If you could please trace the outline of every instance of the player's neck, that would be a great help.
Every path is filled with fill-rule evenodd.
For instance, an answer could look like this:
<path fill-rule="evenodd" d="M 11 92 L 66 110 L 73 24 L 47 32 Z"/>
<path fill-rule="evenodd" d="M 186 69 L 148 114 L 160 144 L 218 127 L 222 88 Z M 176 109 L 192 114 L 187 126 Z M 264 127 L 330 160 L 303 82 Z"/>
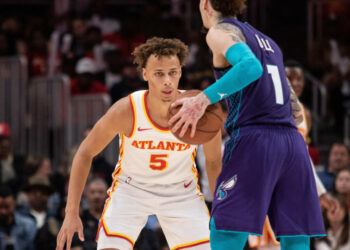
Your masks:
<path fill-rule="evenodd" d="M 165 102 L 158 98 L 151 95 L 153 94 L 149 93 L 148 94 L 146 98 L 147 98 L 147 107 L 151 115 L 151 118 L 157 120 L 155 121 L 162 122 L 159 120 L 163 120 L 163 119 L 167 121 L 168 117 L 168 113 L 169 107 L 171 102 Z"/>
<path fill-rule="evenodd" d="M 217 14 L 213 15 L 209 21 L 209 24 L 210 28 L 214 26 L 225 19 L 230 18 L 237 18 L 236 16 L 232 16 L 226 17 L 223 16 L 219 13 L 215 13 Z"/>

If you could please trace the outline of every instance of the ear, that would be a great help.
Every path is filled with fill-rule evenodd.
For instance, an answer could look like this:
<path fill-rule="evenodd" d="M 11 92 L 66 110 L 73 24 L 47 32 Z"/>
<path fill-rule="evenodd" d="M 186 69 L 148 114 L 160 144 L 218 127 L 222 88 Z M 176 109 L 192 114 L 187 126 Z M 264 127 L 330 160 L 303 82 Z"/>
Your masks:
<path fill-rule="evenodd" d="M 204 10 L 208 11 L 210 3 L 209 4 L 209 0 L 204 0 L 204 4 L 203 2 L 204 6 Z"/>
<path fill-rule="evenodd" d="M 204 9 L 206 13 L 210 16 L 214 15 L 213 14 L 213 10 L 214 10 L 210 2 L 210 0 L 204 0 Z"/>
<path fill-rule="evenodd" d="M 142 68 L 142 74 L 144 81 L 148 81 L 147 76 L 147 72 L 145 68 Z"/>

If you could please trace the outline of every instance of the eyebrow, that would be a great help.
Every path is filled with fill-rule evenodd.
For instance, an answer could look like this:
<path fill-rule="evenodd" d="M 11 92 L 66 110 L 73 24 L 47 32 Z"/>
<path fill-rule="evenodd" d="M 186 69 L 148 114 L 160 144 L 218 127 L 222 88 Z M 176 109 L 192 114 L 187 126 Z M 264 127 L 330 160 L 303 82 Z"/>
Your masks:
<path fill-rule="evenodd" d="M 178 70 L 178 68 L 173 68 L 169 69 L 170 71 L 174 70 Z M 164 69 L 155 69 L 155 71 L 164 71 Z"/>

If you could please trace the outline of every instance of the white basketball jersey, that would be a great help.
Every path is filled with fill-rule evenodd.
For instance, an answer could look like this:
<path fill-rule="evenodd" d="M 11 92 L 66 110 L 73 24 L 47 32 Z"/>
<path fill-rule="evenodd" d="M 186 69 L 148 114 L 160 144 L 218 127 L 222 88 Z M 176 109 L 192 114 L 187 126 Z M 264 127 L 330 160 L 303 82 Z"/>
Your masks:
<path fill-rule="evenodd" d="M 162 184 L 177 183 L 188 180 L 192 178 L 196 178 L 197 173 L 195 163 L 196 146 L 184 143 L 177 139 L 168 128 L 162 128 L 153 122 L 149 114 L 147 106 L 147 89 L 130 94 L 129 98 L 134 117 L 132 133 L 129 135 L 120 134 L 120 149 L 119 162 L 117 163 L 116 170 L 120 167 L 122 172 L 129 178 L 140 183 L 155 184 Z"/>

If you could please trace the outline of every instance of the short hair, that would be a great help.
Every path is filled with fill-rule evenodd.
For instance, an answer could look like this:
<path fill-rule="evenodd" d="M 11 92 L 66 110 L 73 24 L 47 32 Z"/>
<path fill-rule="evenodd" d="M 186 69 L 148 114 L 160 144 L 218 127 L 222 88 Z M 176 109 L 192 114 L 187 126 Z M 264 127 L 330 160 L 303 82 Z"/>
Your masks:
<path fill-rule="evenodd" d="M 43 157 L 39 155 L 29 155 L 26 160 L 25 166 L 24 173 L 26 176 L 31 176 L 35 174 L 37 172 L 44 160 L 44 157 Z"/>
<path fill-rule="evenodd" d="M 340 174 L 340 173 L 345 171 L 350 173 L 350 169 L 348 168 L 342 168 L 344 169 L 340 169 L 337 173 L 336 176 L 336 180 Z M 335 182 L 334 183 L 335 185 Z"/>
<path fill-rule="evenodd" d="M 0 198 L 1 198 L 13 197 L 14 199 L 14 194 L 12 190 L 7 186 L 0 186 Z"/>
<path fill-rule="evenodd" d="M 178 39 L 169 39 L 157 37 L 154 37 L 149 39 L 144 43 L 135 48 L 135 49 L 131 55 L 135 56 L 134 63 L 138 65 L 138 70 L 140 71 L 146 66 L 148 58 L 152 55 L 155 55 L 156 57 L 176 55 L 178 58 L 182 67 L 185 63 L 185 60 L 188 54 L 188 46 Z"/>
<path fill-rule="evenodd" d="M 349 147 L 343 142 L 341 141 L 337 141 L 335 142 L 331 145 L 330 152 L 334 146 L 340 146 L 345 148 L 347 152 L 347 153 L 350 157 L 350 151 Z"/>
<path fill-rule="evenodd" d="M 108 186 L 107 182 L 103 179 L 98 177 L 95 177 L 93 178 L 88 181 L 87 186 L 89 186 L 94 183 L 100 183 L 104 184 L 107 189 L 108 187 Z"/>
<path fill-rule="evenodd" d="M 303 71 L 304 69 L 303 65 L 299 62 L 295 60 L 288 60 L 284 62 L 284 66 L 287 67 L 297 67 L 302 69 Z"/>
<path fill-rule="evenodd" d="M 223 17 L 234 16 L 235 16 L 242 13 L 242 12 L 246 7 L 246 0 L 210 0 L 210 2 L 214 10 L 220 12 Z"/>

